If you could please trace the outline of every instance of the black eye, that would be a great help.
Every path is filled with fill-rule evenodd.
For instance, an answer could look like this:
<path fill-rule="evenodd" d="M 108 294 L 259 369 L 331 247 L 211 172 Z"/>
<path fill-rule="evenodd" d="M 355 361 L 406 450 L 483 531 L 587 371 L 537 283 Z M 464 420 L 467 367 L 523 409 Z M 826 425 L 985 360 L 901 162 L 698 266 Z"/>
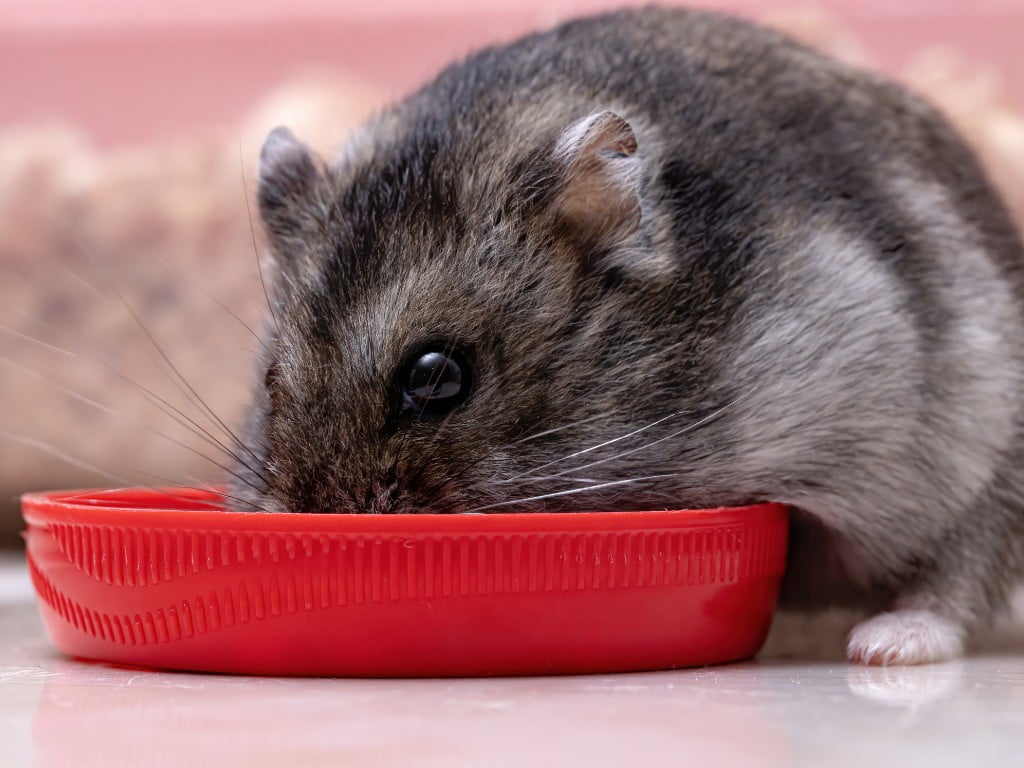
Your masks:
<path fill-rule="evenodd" d="M 448 350 L 427 350 L 410 362 L 401 377 L 403 401 L 407 407 L 419 412 L 435 414 L 448 412 L 463 402 L 468 395 L 471 381 L 471 370 L 462 354 Z"/>

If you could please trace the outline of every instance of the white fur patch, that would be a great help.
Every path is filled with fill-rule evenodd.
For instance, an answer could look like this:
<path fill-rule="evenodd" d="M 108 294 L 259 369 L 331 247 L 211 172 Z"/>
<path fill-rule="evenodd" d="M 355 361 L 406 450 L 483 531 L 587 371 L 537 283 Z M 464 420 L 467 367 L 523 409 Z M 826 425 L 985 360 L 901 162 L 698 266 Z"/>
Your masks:
<path fill-rule="evenodd" d="M 964 631 L 962 626 L 928 610 L 901 610 L 877 615 L 855 626 L 848 637 L 847 656 L 851 661 L 873 666 L 904 665 L 924 664 L 952 659 L 962 655 L 964 648 Z"/>

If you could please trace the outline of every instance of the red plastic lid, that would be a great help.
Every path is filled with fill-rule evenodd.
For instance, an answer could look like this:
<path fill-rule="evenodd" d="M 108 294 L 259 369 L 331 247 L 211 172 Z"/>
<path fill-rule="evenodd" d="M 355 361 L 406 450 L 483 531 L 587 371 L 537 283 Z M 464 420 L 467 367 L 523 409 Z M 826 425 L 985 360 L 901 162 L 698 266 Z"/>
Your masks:
<path fill-rule="evenodd" d="M 645 670 L 725 662 L 751 656 L 760 648 L 770 624 L 785 561 L 787 516 L 784 507 L 770 504 L 719 510 L 471 515 L 345 515 L 225 512 L 217 507 L 216 496 L 184 488 L 162 492 L 145 490 L 56 492 L 23 496 L 29 565 L 45 624 L 56 646 L 69 655 L 117 663 L 186 670 L 279 675 L 374 676 L 510 675 Z"/>

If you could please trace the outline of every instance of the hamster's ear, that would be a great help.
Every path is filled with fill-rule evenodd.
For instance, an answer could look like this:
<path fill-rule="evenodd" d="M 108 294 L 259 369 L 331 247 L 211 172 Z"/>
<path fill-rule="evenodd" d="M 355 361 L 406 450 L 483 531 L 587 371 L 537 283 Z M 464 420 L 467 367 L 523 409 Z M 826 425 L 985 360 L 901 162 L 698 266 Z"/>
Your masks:
<path fill-rule="evenodd" d="M 269 235 L 273 239 L 296 237 L 309 223 L 312 198 L 320 173 L 317 161 L 310 149 L 300 142 L 287 127 L 277 127 L 268 135 L 260 153 L 258 199 L 260 215 Z"/>
<path fill-rule="evenodd" d="M 601 111 L 578 121 L 564 131 L 555 145 L 556 160 L 563 169 L 563 184 L 555 202 L 557 219 L 570 236 L 585 248 L 611 246 L 637 232 L 641 218 L 640 188 L 641 182 L 641 168 L 636 153 L 638 146 L 635 134 L 627 121 L 612 111 Z"/>

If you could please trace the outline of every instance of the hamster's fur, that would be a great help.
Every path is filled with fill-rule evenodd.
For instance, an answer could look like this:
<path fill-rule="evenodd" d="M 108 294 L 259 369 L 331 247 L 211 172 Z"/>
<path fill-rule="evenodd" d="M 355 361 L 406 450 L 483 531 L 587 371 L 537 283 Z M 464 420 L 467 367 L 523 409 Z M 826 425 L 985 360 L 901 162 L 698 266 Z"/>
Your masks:
<path fill-rule="evenodd" d="M 961 654 L 966 634 L 990 620 L 1024 561 L 1024 436 L 1022 430 L 1024 259 L 1019 233 L 970 152 L 935 110 L 894 83 L 834 62 L 769 30 L 709 12 L 649 9 L 583 19 L 472 55 L 364 127 L 332 162 L 324 165 L 284 128 L 271 133 L 262 153 L 259 206 L 276 267 L 270 288 L 273 316 L 245 435 L 248 452 L 230 491 L 259 509 L 385 513 L 675 508 L 776 500 L 794 507 L 785 604 L 799 608 L 852 604 L 875 613 L 850 634 L 848 656 L 864 663 L 922 663 Z M 463 398 L 442 413 L 417 412 L 408 399 L 409 368 L 428 350 L 457 359 L 465 374 Z"/>

